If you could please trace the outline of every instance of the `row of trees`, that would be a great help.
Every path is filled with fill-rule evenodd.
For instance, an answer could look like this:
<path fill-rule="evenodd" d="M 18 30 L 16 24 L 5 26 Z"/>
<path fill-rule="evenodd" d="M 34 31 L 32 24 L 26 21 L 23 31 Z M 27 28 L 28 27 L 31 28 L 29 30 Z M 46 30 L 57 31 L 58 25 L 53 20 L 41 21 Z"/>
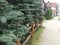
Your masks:
<path fill-rule="evenodd" d="M 34 24 L 35 24 L 42 20 L 43 13 L 42 12 L 42 6 L 43 0 L 0 0 L 0 44 L 3 45 L 16 45 L 16 41 L 19 40 L 21 40 L 23 43 L 23 41 L 26 37 L 26 33 L 27 35 L 29 31 L 28 28 Z M 41 4 L 41 2 L 42 2 L 42 3 Z"/>

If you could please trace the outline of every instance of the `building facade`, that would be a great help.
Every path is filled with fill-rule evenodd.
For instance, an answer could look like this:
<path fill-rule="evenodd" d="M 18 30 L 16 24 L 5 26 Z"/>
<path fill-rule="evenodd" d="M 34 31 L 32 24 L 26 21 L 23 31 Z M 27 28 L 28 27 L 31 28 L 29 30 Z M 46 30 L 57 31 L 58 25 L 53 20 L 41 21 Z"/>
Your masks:
<path fill-rule="evenodd" d="M 58 4 L 54 2 L 49 2 L 49 1 L 45 3 L 44 6 L 45 7 L 44 10 L 46 11 L 51 8 L 52 12 L 52 16 L 55 17 L 57 15 L 58 9 Z"/>

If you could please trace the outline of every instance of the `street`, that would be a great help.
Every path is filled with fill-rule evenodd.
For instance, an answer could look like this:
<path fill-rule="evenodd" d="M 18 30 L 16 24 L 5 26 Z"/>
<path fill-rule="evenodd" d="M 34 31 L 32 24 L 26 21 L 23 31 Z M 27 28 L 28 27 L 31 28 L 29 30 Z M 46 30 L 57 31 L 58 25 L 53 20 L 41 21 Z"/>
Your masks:
<path fill-rule="evenodd" d="M 56 17 L 52 20 L 45 20 L 47 21 L 43 22 L 43 25 L 45 28 L 43 32 L 41 37 L 40 44 L 38 45 L 60 45 L 60 20 L 59 22 L 58 17 Z"/>

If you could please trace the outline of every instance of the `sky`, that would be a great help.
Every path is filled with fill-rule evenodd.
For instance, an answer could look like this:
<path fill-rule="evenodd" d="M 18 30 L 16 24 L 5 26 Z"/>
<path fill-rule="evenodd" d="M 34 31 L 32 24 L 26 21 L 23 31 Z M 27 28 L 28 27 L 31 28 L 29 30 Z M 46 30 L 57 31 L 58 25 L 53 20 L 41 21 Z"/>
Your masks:
<path fill-rule="evenodd" d="M 59 7 L 59 11 L 60 9 L 60 0 L 44 0 L 45 2 L 50 1 L 50 2 L 54 2 L 58 3 Z"/>

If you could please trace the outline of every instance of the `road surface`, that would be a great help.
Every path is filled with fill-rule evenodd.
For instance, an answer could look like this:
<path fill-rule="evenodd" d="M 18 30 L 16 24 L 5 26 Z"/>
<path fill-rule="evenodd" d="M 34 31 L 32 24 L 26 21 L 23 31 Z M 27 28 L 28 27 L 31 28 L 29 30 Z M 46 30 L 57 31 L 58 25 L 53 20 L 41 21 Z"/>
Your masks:
<path fill-rule="evenodd" d="M 60 20 L 59 22 L 58 17 L 56 17 L 52 20 L 47 20 L 49 21 L 46 20 L 43 24 L 44 27 L 46 27 L 43 32 L 41 37 L 40 44 L 38 45 L 60 45 Z"/>

